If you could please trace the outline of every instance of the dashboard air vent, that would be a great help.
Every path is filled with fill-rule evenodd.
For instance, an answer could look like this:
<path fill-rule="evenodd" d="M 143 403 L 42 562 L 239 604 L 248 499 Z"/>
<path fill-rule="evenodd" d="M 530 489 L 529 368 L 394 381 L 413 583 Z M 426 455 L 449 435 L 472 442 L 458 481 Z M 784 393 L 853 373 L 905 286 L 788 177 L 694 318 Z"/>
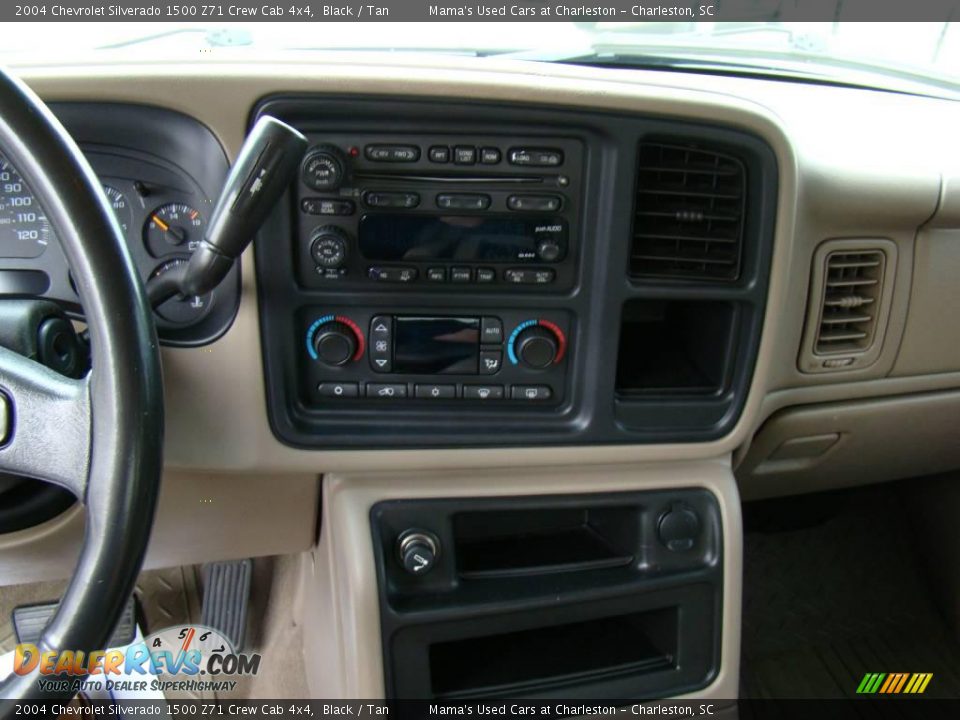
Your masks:
<path fill-rule="evenodd" d="M 881 251 L 835 251 L 827 256 L 820 319 L 814 349 L 816 354 L 821 355 L 858 353 L 867 350 L 874 341 L 877 316 L 882 294 L 885 263 L 885 254 Z"/>
<path fill-rule="evenodd" d="M 632 276 L 680 278 L 732 281 L 739 277 L 746 201 L 746 170 L 742 161 L 733 156 L 685 143 L 644 142 L 640 144 L 630 270 Z"/>

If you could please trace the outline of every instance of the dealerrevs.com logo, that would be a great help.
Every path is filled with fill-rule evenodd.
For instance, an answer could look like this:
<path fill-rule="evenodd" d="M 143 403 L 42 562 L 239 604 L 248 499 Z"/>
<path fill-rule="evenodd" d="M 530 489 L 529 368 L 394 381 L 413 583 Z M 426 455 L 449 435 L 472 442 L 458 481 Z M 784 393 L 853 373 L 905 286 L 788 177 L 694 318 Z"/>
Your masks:
<path fill-rule="evenodd" d="M 228 691 L 234 689 L 237 681 L 231 677 L 257 675 L 262 655 L 255 653 L 238 653 L 228 639 L 215 629 L 198 625 L 186 625 L 166 628 L 124 648 L 89 652 L 65 650 L 41 652 L 35 644 L 25 643 L 15 647 L 14 672 L 19 675 L 37 673 L 43 677 L 39 683 L 42 690 L 67 690 L 75 692 L 82 687 L 88 689 L 133 692 L 144 691 Z"/>

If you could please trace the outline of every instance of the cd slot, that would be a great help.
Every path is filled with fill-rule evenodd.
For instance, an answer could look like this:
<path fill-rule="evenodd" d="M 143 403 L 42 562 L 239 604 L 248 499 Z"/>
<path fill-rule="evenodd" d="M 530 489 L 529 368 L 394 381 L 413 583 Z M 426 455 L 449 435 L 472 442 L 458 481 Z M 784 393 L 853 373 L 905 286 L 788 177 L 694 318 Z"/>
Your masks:
<path fill-rule="evenodd" d="M 446 175 L 439 174 L 435 175 L 407 174 L 379 173 L 355 173 L 355 179 L 359 185 L 363 181 L 395 181 L 417 183 L 461 184 L 508 184 L 512 185 L 521 184 L 544 184 L 547 178 L 540 176 L 480 176 Z"/>

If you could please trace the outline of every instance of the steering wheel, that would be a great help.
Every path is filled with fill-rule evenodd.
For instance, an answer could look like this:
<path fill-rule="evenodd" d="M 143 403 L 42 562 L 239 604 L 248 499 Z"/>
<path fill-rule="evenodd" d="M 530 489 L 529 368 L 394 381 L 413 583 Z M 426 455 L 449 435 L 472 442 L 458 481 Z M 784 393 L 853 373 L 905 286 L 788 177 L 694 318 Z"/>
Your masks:
<path fill-rule="evenodd" d="M 75 143 L 41 100 L 23 84 L 0 70 L 0 147 L 34 193 L 55 230 L 70 267 L 84 309 L 92 347 L 92 371 L 80 380 L 72 380 L 5 348 L 0 348 L 0 471 L 52 482 L 72 491 L 85 507 L 85 535 L 78 562 L 57 610 L 37 645 L 39 650 L 81 650 L 87 653 L 104 648 L 132 591 L 149 540 L 161 476 L 163 436 L 163 397 L 159 349 L 152 312 L 121 232 L 94 173 Z M 36 672 L 21 676 L 14 674 L 0 682 L 0 700 L 61 699 L 73 694 L 42 691 Z"/>

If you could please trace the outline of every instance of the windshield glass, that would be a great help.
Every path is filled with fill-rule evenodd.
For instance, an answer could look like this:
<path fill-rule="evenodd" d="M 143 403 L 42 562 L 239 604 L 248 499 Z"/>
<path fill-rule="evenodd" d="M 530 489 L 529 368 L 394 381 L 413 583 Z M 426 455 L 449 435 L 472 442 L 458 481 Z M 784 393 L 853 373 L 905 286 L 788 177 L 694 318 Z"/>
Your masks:
<path fill-rule="evenodd" d="M 634 23 L 495 22 L 391 23 L 295 23 L 277 22 L 208 24 L 200 23 L 113 23 L 85 22 L 80 25 L 54 22 L 21 22 L 7 27 L 0 49 L 0 61 L 13 64 L 116 59 L 139 61 L 290 58 L 294 53 L 315 54 L 324 51 L 377 51 L 476 56 L 506 56 L 539 61 L 637 65 L 635 59 L 685 59 L 687 70 L 696 71 L 696 63 L 725 63 L 730 67 L 754 67 L 768 73 L 827 75 L 833 80 L 847 80 L 883 87 L 883 77 L 928 81 L 955 88 L 960 85 L 960 27 L 955 23 L 638 22 Z M 863 72 L 876 76 L 867 83 L 862 79 Z"/>

